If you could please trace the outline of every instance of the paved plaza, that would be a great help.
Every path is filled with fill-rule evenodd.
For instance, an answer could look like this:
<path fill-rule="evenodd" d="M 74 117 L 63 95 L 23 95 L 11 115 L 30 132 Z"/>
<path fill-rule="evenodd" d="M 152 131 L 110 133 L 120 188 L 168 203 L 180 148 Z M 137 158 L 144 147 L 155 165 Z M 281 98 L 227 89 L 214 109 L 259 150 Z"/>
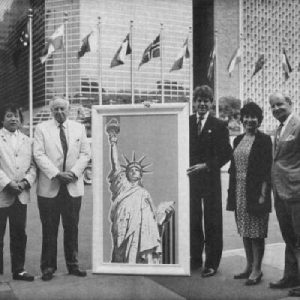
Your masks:
<path fill-rule="evenodd" d="M 256 287 L 246 287 L 242 280 L 233 280 L 233 275 L 241 270 L 245 262 L 245 256 L 242 247 L 242 242 L 236 231 L 233 213 L 225 211 L 225 202 L 228 179 L 228 175 L 224 172 L 222 176 L 223 187 L 224 221 L 224 250 L 220 268 L 216 276 L 204 279 L 200 277 L 200 271 L 193 272 L 191 276 L 184 277 L 168 276 L 135 276 L 91 274 L 92 217 L 92 186 L 86 186 L 86 194 L 82 204 L 79 237 L 79 254 L 80 264 L 82 268 L 89 270 L 87 278 L 78 278 L 67 274 L 64 262 L 62 243 L 62 232 L 60 231 L 58 247 L 58 269 L 53 280 L 49 282 L 43 282 L 40 277 L 39 263 L 41 247 L 41 229 L 37 205 L 35 199 L 30 206 L 28 212 L 28 240 L 26 266 L 28 271 L 36 276 L 34 283 L 12 281 L 10 271 L 9 244 L 8 233 L 5 238 L 5 273 L 0 278 L 0 299 L 18 299 L 22 300 L 47 299 L 143 299 L 226 299 L 287 299 L 288 290 L 272 290 L 268 288 L 269 282 L 281 278 L 283 270 L 283 263 L 284 247 L 274 211 L 270 214 L 269 233 L 263 265 L 263 281 Z"/>

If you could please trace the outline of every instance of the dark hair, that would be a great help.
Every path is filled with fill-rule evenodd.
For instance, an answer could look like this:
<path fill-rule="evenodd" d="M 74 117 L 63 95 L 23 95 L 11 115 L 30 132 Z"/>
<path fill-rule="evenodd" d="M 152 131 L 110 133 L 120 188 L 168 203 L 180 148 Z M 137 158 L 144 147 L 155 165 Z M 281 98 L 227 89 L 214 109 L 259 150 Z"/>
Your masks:
<path fill-rule="evenodd" d="M 260 125 L 263 119 L 263 112 L 262 110 L 257 104 L 253 102 L 248 102 L 250 103 L 245 104 L 241 110 L 240 113 L 240 119 L 242 123 L 243 121 L 244 116 L 249 115 L 253 117 L 257 117 L 259 125 Z"/>
<path fill-rule="evenodd" d="M 0 114 L 0 128 L 4 127 L 3 126 L 3 124 L 4 118 L 7 112 L 11 112 L 15 114 L 18 113 L 19 113 L 20 118 L 20 122 L 23 123 L 23 117 L 21 108 L 14 104 L 7 104 L 9 105 L 5 105 L 2 109 L 1 107 Z"/>
<path fill-rule="evenodd" d="M 213 101 L 213 90 L 207 85 L 200 85 L 202 86 L 198 86 L 194 89 L 193 98 L 194 102 L 197 98 L 208 98 L 212 103 Z"/>

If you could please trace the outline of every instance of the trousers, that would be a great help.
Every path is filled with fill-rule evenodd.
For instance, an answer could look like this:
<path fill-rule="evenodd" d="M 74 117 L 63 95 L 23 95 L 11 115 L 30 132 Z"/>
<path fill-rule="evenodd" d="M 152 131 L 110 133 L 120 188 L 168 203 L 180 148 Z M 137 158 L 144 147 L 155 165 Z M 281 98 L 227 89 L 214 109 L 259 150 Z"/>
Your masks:
<path fill-rule="evenodd" d="M 3 274 L 3 256 L 4 236 L 6 228 L 7 219 L 9 220 L 10 242 L 11 268 L 12 273 L 18 273 L 24 270 L 25 256 L 26 247 L 27 241 L 27 236 L 25 231 L 26 225 L 27 209 L 27 205 L 21 203 L 17 197 L 12 205 L 8 207 L 4 207 L 0 208 L 0 274 Z"/>
<path fill-rule="evenodd" d="M 63 235 L 64 245 L 64 252 L 66 264 L 68 271 L 78 268 L 78 231 L 79 215 L 81 204 L 81 197 L 71 197 L 65 185 L 61 185 L 59 192 L 56 197 L 52 198 L 38 197 L 38 204 L 42 226 L 42 250 L 40 267 L 42 272 L 49 270 L 53 272 L 57 269 L 57 244 L 58 230 L 61 216 L 64 233 Z"/>

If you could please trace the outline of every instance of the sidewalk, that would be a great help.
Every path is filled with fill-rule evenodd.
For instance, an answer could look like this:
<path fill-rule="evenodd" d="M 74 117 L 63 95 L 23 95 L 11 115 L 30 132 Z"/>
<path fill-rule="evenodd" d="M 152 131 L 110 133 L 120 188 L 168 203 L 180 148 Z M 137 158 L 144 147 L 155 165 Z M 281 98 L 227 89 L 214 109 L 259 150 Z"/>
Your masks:
<path fill-rule="evenodd" d="M 0 299 L 11 300 L 25 300 L 76 299 L 84 300 L 87 299 L 127 299 L 133 300 L 137 299 L 146 300 L 151 299 L 155 300 L 182 299 L 223 299 L 232 300 L 237 299 L 241 300 L 246 299 L 282 299 L 300 299 L 295 297 L 287 297 L 288 290 L 273 290 L 268 287 L 270 281 L 278 280 L 282 277 L 284 244 L 279 243 L 275 244 L 267 245 L 263 265 L 263 271 L 264 275 L 262 281 L 259 285 L 249 287 L 245 286 L 243 280 L 233 280 L 233 275 L 241 271 L 241 266 L 245 265 L 245 259 L 243 249 L 232 250 L 224 251 L 220 268 L 214 277 L 202 279 L 200 275 L 200 271 L 196 271 L 189 277 L 155 276 L 133 276 L 111 275 L 99 275 L 88 273 L 87 278 L 79 278 L 62 273 L 58 274 L 49 282 L 44 282 L 38 277 L 31 283 L 14 281 L 7 277 L 1 278 L 0 291 Z"/>

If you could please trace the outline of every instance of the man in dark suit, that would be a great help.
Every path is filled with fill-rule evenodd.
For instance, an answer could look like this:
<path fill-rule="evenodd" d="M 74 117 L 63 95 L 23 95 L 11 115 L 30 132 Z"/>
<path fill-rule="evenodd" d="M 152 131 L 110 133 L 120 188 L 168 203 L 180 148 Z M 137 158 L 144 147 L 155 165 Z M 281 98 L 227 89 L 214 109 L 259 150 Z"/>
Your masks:
<path fill-rule="evenodd" d="M 190 167 L 187 171 L 190 178 L 190 213 L 191 245 L 191 269 L 201 268 L 203 263 L 202 258 L 202 253 L 205 245 L 206 260 L 202 272 L 203 277 L 213 276 L 218 269 L 222 253 L 223 244 L 222 229 L 222 209 L 221 186 L 220 171 L 221 167 L 229 161 L 232 149 L 230 145 L 228 129 L 226 123 L 212 116 L 210 112 L 213 102 L 213 94 L 212 90 L 209 86 L 203 85 L 195 88 L 193 98 L 195 111 L 197 112 L 190 117 Z M 202 224 L 202 216 L 204 213 L 204 231 Z"/>
<path fill-rule="evenodd" d="M 286 288 L 300 285 L 300 191 L 300 119 L 292 113 L 292 102 L 289 97 L 278 92 L 270 95 L 269 101 L 273 115 L 280 123 L 276 131 L 274 141 L 274 149 L 272 173 L 272 185 L 274 197 L 274 204 L 282 235 L 286 245 L 285 254 L 285 265 L 283 278 L 276 282 L 270 283 L 270 288 Z M 300 296 L 300 288 L 290 291 L 290 295 L 296 295 Z"/>

